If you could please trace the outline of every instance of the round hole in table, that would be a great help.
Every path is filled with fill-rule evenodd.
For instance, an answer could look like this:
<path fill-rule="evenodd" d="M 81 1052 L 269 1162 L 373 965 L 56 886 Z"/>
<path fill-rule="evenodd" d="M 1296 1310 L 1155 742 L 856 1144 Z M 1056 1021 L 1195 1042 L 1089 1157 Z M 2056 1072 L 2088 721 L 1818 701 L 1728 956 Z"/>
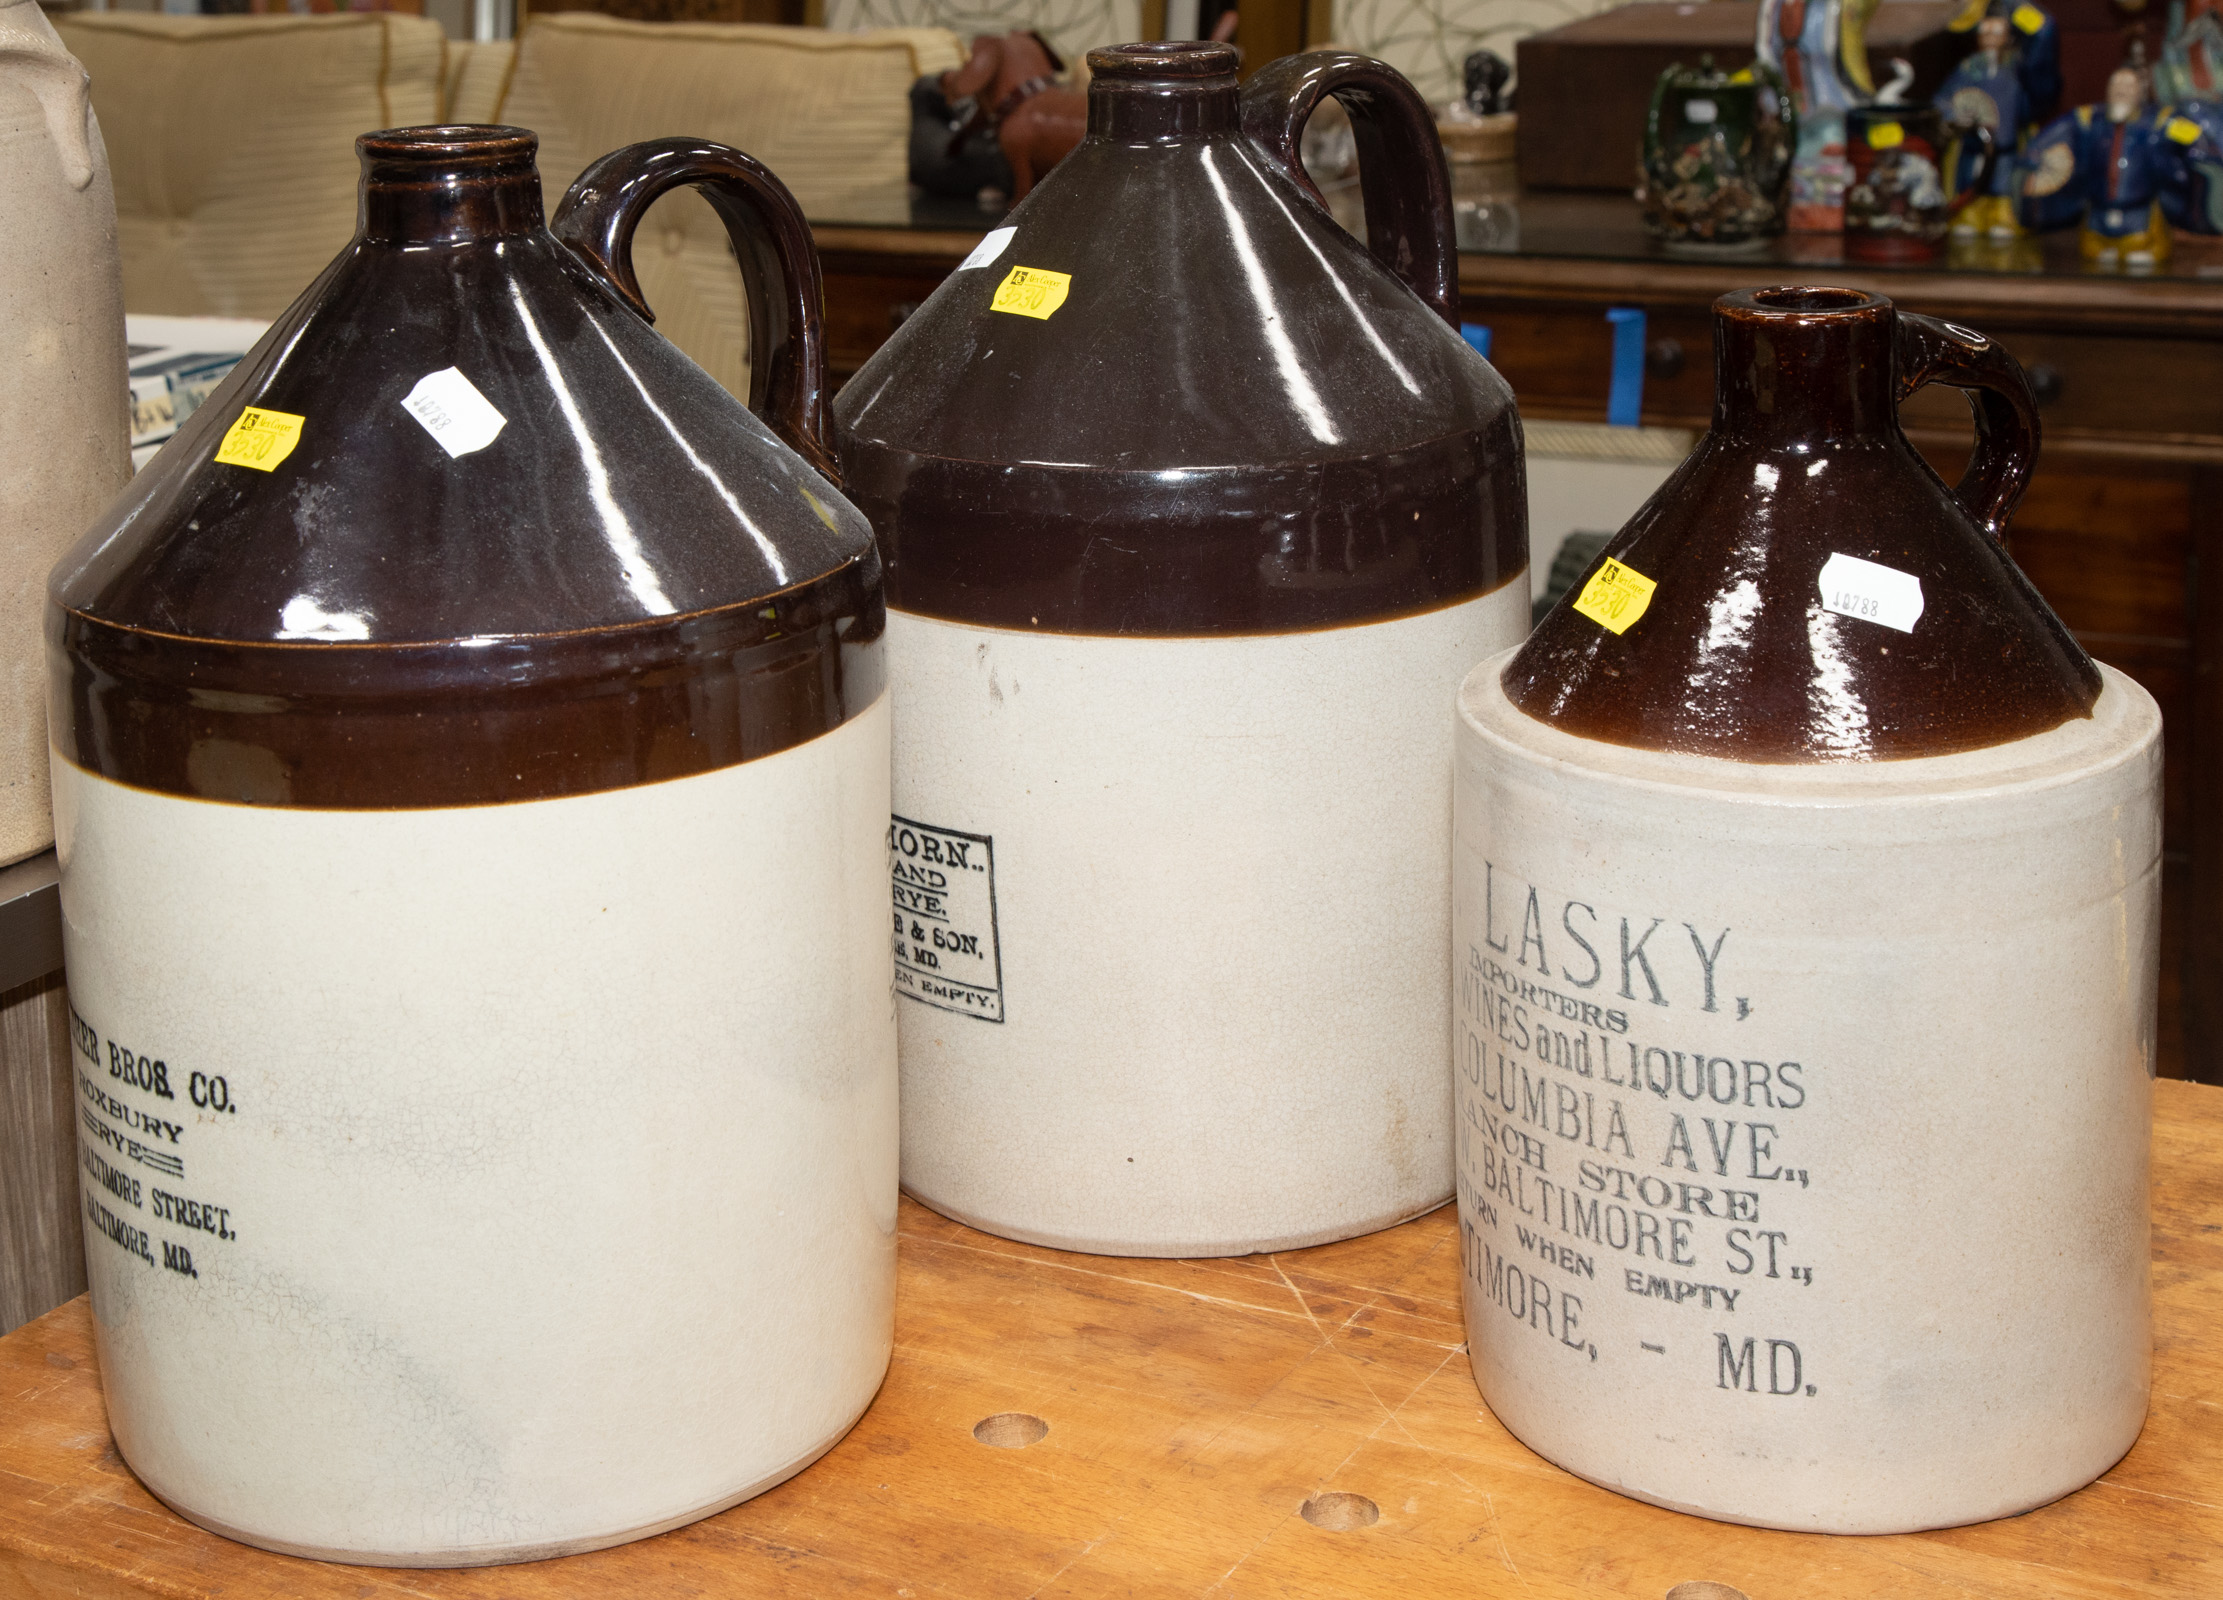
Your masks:
<path fill-rule="evenodd" d="M 993 1415 L 983 1419 L 974 1426 L 972 1434 L 976 1441 L 988 1446 L 1001 1449 L 1021 1449 L 1040 1441 L 1049 1431 L 1048 1424 L 1038 1416 L 1021 1412 L 1008 1412 Z"/>
<path fill-rule="evenodd" d="M 1354 1531 L 1371 1525 L 1379 1520 L 1380 1512 L 1375 1502 L 1363 1496 L 1345 1492 L 1328 1492 L 1314 1496 L 1303 1503 L 1300 1513 L 1305 1521 L 1326 1531 Z"/>
<path fill-rule="evenodd" d="M 1709 1580 L 1695 1580 L 1678 1583 L 1666 1593 L 1665 1600 L 1750 1600 L 1744 1591 L 1727 1584 Z"/>

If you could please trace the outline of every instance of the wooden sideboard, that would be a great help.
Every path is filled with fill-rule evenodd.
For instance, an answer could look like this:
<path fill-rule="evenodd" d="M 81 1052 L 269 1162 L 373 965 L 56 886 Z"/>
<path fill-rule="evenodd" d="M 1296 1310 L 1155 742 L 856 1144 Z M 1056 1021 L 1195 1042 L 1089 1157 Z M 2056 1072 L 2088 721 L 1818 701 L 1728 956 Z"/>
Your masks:
<path fill-rule="evenodd" d="M 1530 418 L 1604 422 L 1612 361 L 1608 307 L 1645 310 L 1648 355 L 1642 419 L 1649 424 L 1704 428 L 1712 405 L 1710 304 L 1721 292 L 1768 283 L 1833 283 L 1885 293 L 1909 309 L 1961 322 L 1996 337 L 2033 372 L 2046 432 L 2041 466 L 2011 534 L 2015 557 L 2093 655 L 2137 678 L 2165 712 L 2166 835 L 2160 1063 L 2163 1074 L 2223 1083 L 2223 649 L 2223 246 L 2204 240 L 2182 245 L 2170 276 L 2134 278 L 2083 273 L 2070 238 L 2048 239 L 2024 272 L 1883 269 L 1843 263 L 1832 240 L 1792 239 L 1758 260 L 1669 260 L 1643 240 L 1632 205 L 1614 196 L 1523 196 L 1520 251 L 1461 255 L 1465 318 L 1492 329 L 1492 356 Z M 935 228 L 820 225 L 832 365 L 838 379 L 856 370 L 995 222 L 960 218 Z M 1972 437 L 1962 401 L 1935 387 L 1916 396 L 1903 413 L 1910 435 L 1951 482 Z"/>

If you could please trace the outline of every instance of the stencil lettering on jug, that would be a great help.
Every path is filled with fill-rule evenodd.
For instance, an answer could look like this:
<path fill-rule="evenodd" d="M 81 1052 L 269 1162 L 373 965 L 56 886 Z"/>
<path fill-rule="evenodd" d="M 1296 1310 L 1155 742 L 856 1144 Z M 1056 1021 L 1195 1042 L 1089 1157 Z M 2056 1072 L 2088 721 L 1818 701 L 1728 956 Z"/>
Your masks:
<path fill-rule="evenodd" d="M 1720 1039 L 1718 1029 L 1753 1027 L 1754 998 L 1736 992 L 1734 928 L 1551 893 L 1485 863 L 1484 924 L 1458 970 L 1456 1163 L 1466 1272 L 1477 1294 L 1540 1333 L 1552 1319 L 1562 1345 L 1569 1287 L 1613 1283 L 1642 1333 L 1634 1348 L 1704 1357 L 1713 1388 L 1753 1394 L 1812 1395 L 1805 1354 L 1790 1340 L 1721 1332 L 1719 1350 L 1668 1337 L 1678 1317 L 1708 1325 L 1766 1315 L 1767 1295 L 1793 1293 L 1814 1281 L 1814 1266 L 1800 1258 L 1787 1206 L 1812 1188 L 1812 1170 L 1796 1161 L 1798 1114 L 1809 1102 L 1809 1065 Z M 1703 1029 L 1702 1037 L 1654 1041 L 1654 1028 Z"/>
<path fill-rule="evenodd" d="M 143 1132 L 156 1141 L 166 1139 L 172 1145 L 176 1145 L 183 1130 L 181 1124 L 158 1115 L 144 1111 L 117 1097 L 111 1095 L 80 1071 L 77 1075 L 81 1091 L 91 1104 L 110 1118 L 125 1126 Z"/>
<path fill-rule="evenodd" d="M 1603 915 L 1590 903 L 1570 897 L 1544 898 L 1535 886 L 1510 881 L 1501 889 L 1495 864 L 1486 862 L 1483 942 L 1491 950 L 1544 979 L 1556 978 L 1586 992 L 1618 976 L 1613 992 L 1623 999 L 1671 1009 L 1671 991 L 1682 991 L 1681 1005 L 1715 1013 L 1723 997 L 1717 989 L 1717 969 L 1731 930 L 1702 931 L 1698 925 L 1683 921 L 1677 930 L 1688 936 L 1687 952 L 1670 932 L 1658 947 L 1652 944 L 1671 920 L 1660 916 Z M 1556 914 L 1552 937 L 1561 941 L 1561 963 L 1555 975 L 1547 946 L 1547 902 Z M 1740 1021 L 1750 1012 L 1746 997 L 1732 997 Z M 1616 935 L 1609 940 L 1604 930 L 1617 922 Z M 1519 902 L 1516 932 L 1513 906 Z"/>
<path fill-rule="evenodd" d="M 153 1215 L 159 1220 L 206 1232 L 229 1241 L 236 1237 L 229 1224 L 230 1213 L 228 1208 L 178 1196 L 156 1187 L 150 1194 Z"/>
<path fill-rule="evenodd" d="M 137 1258 L 150 1267 L 154 1264 L 147 1231 L 123 1220 L 90 1195 L 84 1197 L 88 1217 L 97 1233 L 128 1254 Z"/>
<path fill-rule="evenodd" d="M 182 1143 L 188 1124 L 125 1097 L 123 1088 L 166 1101 L 177 1101 L 175 1077 L 166 1059 L 107 1040 L 72 1006 L 71 1027 L 73 1046 L 95 1072 L 106 1068 L 105 1084 L 81 1066 L 75 1073 L 80 1095 L 80 1163 L 89 1181 L 115 1199 L 148 1214 L 149 1220 L 231 1241 L 236 1238 L 230 1207 L 150 1185 L 111 1162 L 110 1156 L 143 1166 L 174 1182 L 185 1177 Z M 156 1237 L 87 1193 L 87 1216 L 95 1232 L 147 1265 L 155 1265 L 151 1244 L 162 1243 L 162 1266 L 181 1276 L 198 1279 L 200 1272 L 187 1242 Z M 188 1100 L 203 1114 L 198 1123 L 237 1113 L 226 1077 L 193 1070 L 183 1076 Z"/>
<path fill-rule="evenodd" d="M 993 838 L 892 817 L 889 837 L 896 992 L 937 1008 L 1000 1023 L 1005 1019 L 994 886 Z"/>
<path fill-rule="evenodd" d="M 1462 1217 L 1462 1264 L 1467 1274 L 1490 1301 L 1516 1323 L 1552 1339 L 1592 1361 L 1599 1359 L 1596 1345 L 1580 1334 L 1583 1300 L 1562 1286 L 1557 1289 L 1541 1275 L 1523 1271 L 1520 1265 L 1502 1256 Z"/>
<path fill-rule="evenodd" d="M 91 1181 L 117 1198 L 135 1207 L 142 1206 L 142 1180 L 115 1168 L 94 1148 L 81 1142 L 79 1146 L 82 1169 Z"/>
<path fill-rule="evenodd" d="M 112 1039 L 106 1043 L 109 1078 L 167 1100 L 175 1100 L 176 1096 L 170 1085 L 167 1063 L 121 1047 Z"/>
<path fill-rule="evenodd" d="M 1762 1391 L 1762 1342 L 1751 1336 L 1734 1345 L 1728 1335 L 1717 1333 L 1717 1388 L 1784 1397 L 1802 1395 L 1810 1397 L 1818 1392 L 1814 1385 L 1803 1383 L 1803 1357 L 1798 1345 L 1787 1339 L 1769 1338 L 1764 1341 L 1766 1389 Z"/>

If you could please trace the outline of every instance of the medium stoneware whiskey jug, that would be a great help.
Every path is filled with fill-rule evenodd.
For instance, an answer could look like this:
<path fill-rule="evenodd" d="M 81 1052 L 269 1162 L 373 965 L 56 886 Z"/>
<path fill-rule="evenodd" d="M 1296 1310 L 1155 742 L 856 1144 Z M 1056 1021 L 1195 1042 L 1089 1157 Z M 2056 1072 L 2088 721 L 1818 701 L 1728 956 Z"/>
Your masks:
<path fill-rule="evenodd" d="M 825 477 L 818 268 L 800 212 L 775 179 L 737 151 L 678 140 L 620 150 L 584 173 L 549 232 L 527 131 L 451 126 L 366 135 L 359 234 L 54 574 L 49 612 L 55 781 L 89 1260 L 103 1379 L 120 1453 L 153 1492 L 201 1525 L 274 1550 L 385 1565 L 518 1561 L 616 1543 L 697 1518 L 779 1482 L 831 1446 L 870 1402 L 891 1352 L 897 1091 L 883 884 L 889 750 L 880 569 L 867 525 Z M 756 308 L 758 421 L 649 328 L 629 264 L 633 225 L 659 192 L 696 183 L 728 219 Z"/>
<path fill-rule="evenodd" d="M 1467 668 L 1526 629 L 1525 506 L 1519 426 L 1509 389 L 1457 333 L 1454 242 L 1443 158 L 1426 107 L 1394 71 L 1358 57 L 1316 54 L 1270 64 L 1240 92 L 1226 45 L 1130 45 L 1091 53 L 1090 135 L 846 385 L 835 407 L 844 472 L 888 559 L 890 672 L 897 731 L 893 928 L 903 1052 L 904 1184 L 937 1210 L 1007 1236 L 1108 1254 L 1218 1255 L 1306 1244 L 1379 1229 L 1451 1194 L 1444 974 L 1452 697 Z M 1359 138 L 1374 255 L 1332 222 L 1294 155 L 1307 115 L 1329 93 L 1346 103 Z"/>
<path fill-rule="evenodd" d="M 2090 662 L 2008 557 L 2001 536 L 2033 466 L 2039 429 L 2021 368 L 1987 339 L 1849 289 L 1748 290 L 1716 302 L 1716 406 L 1711 433 L 1524 646 L 1480 665 L 1461 691 L 1455 860 L 1455 1040 L 1464 1308 L 1474 1375 L 1499 1419 L 1545 1457 L 1620 1493 L 1727 1521 L 1850 1534 L 1914 1530 L 2018 1513 L 2086 1484 L 2128 1450 L 2145 1416 L 2149 1361 L 2147 1165 L 2158 927 L 2160 716 L 2135 682 Z M 1967 476 L 1949 492 L 1900 433 L 1897 401 L 1929 381 L 1969 388 L 1979 427 Z"/>
<path fill-rule="evenodd" d="M 0 5 L 0 217 L 0 445 L 0 866 L 43 850 L 52 842 L 41 626 L 47 571 L 130 478 L 124 322 L 114 203 L 107 160 L 84 69 L 70 56 L 33 0 Z"/>

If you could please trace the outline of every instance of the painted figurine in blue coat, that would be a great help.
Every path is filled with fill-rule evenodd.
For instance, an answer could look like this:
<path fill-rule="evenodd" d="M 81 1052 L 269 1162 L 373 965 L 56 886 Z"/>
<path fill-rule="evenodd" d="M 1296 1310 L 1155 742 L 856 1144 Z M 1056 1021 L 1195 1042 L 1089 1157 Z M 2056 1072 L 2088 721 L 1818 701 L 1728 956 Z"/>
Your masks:
<path fill-rule="evenodd" d="M 1950 75 L 1932 101 L 1950 123 L 1982 125 L 1991 131 L 2000 152 L 1986 193 L 1968 204 L 1955 219 L 1951 231 L 1957 237 L 2012 238 L 2024 232 L 2015 217 L 2016 155 L 2056 109 L 2061 86 L 2058 24 L 2030 0 L 1974 0 L 1949 26 L 1954 31 L 1975 30 L 1978 46 Z M 1973 178 L 1981 153 L 1964 147 L 1952 183 L 1957 191 Z"/>
<path fill-rule="evenodd" d="M 2164 135 L 2180 148 L 2177 169 L 2160 196 L 2164 214 L 2174 226 L 2200 234 L 2223 235 L 2223 102 L 2199 99 L 2184 101 L 2176 107 L 2176 115 L 2164 125 Z"/>
<path fill-rule="evenodd" d="M 2057 119 L 2033 140 L 2024 154 L 2020 214 L 2023 224 L 2040 229 L 2062 227 L 2082 217 L 2080 252 L 2086 261 L 2105 266 L 2150 267 L 2168 259 L 2171 236 L 2160 204 L 2163 193 L 2178 179 L 2184 146 L 2167 132 L 2175 112 L 2149 104 L 2144 73 L 2127 65 L 2111 74 L 2104 104 L 2081 106 Z"/>

